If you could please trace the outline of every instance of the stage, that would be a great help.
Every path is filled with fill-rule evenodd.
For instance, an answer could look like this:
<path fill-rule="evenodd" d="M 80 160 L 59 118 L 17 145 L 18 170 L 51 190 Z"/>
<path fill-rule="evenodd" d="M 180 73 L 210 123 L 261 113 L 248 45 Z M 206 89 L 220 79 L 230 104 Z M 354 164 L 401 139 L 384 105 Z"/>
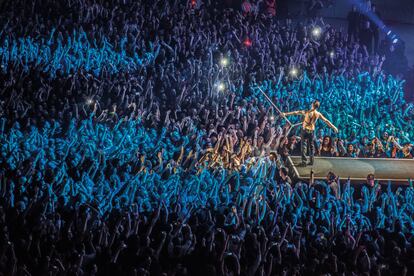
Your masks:
<path fill-rule="evenodd" d="M 313 166 L 300 167 L 301 160 L 301 156 L 290 156 L 289 159 L 291 173 L 293 170 L 294 177 L 301 180 L 309 180 L 311 170 L 313 170 L 315 179 L 326 179 L 327 174 L 331 171 L 342 179 L 348 179 L 349 176 L 352 182 L 358 182 L 365 181 L 368 174 L 372 173 L 375 175 L 375 179 L 381 181 L 404 182 L 408 183 L 408 179 L 414 179 L 414 160 L 410 159 L 360 158 L 327 157 L 315 157 L 315 161 Z"/>

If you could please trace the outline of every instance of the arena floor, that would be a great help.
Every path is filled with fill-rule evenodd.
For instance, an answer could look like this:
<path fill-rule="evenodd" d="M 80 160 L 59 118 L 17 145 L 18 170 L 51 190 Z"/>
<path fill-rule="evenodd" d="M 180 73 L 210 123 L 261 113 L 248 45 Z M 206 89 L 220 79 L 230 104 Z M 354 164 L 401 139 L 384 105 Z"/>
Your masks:
<path fill-rule="evenodd" d="M 292 156 L 288 158 L 296 177 L 300 179 L 309 179 L 311 170 L 313 170 L 315 179 L 325 179 L 327 174 L 332 171 L 342 179 L 347 179 L 350 175 L 354 176 L 350 180 L 359 181 L 363 181 L 369 173 L 373 173 L 376 179 L 382 181 L 386 181 L 390 180 L 394 182 L 408 182 L 408 179 L 414 179 L 414 160 L 398 159 L 382 159 L 360 158 L 322 157 L 315 157 L 315 162 L 313 166 L 302 167 L 300 166 L 301 160 L 301 156 Z"/>

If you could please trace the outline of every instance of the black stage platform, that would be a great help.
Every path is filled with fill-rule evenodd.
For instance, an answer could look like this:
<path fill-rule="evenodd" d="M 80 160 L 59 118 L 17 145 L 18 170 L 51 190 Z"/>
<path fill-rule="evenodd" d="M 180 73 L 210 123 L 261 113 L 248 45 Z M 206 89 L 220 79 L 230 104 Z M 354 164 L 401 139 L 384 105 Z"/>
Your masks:
<path fill-rule="evenodd" d="M 309 180 L 311 170 L 313 170 L 315 179 L 326 179 L 327 174 L 331 171 L 342 179 L 348 179 L 349 176 L 352 181 L 365 181 L 368 174 L 372 172 L 375 176 L 375 179 L 381 181 L 404 182 L 408 183 L 408 179 L 414 179 L 414 160 L 402 159 L 386 159 L 382 158 L 378 159 L 370 158 L 353 158 L 331 157 L 315 157 L 315 161 L 313 166 L 300 167 L 301 160 L 301 156 L 292 156 L 288 159 L 294 174 L 298 179 Z"/>

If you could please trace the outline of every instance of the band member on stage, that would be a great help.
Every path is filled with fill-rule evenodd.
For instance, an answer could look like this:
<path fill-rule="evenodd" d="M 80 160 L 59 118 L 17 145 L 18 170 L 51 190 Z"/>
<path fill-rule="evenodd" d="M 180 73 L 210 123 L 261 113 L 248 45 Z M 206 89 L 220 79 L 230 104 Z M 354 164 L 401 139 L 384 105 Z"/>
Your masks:
<path fill-rule="evenodd" d="M 320 102 L 316 99 L 312 104 L 311 110 L 304 110 L 296 111 L 292 112 L 282 113 L 283 118 L 284 117 L 292 115 L 300 115 L 304 117 L 302 122 L 301 139 L 301 148 L 302 162 L 302 166 L 306 166 L 307 162 L 306 151 L 309 143 L 309 151 L 310 161 L 309 165 L 313 165 L 314 161 L 314 136 L 315 126 L 318 119 L 322 120 L 331 128 L 337 133 L 338 129 L 327 119 L 321 114 L 318 110 L 320 106 Z"/>

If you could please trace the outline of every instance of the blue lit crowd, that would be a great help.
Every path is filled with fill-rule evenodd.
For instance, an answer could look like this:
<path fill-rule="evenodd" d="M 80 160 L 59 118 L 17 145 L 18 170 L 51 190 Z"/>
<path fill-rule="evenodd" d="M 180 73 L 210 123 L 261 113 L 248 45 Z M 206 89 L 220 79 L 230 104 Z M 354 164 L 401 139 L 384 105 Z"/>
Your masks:
<path fill-rule="evenodd" d="M 248 1 L 251 5 L 262 8 L 249 13 L 222 7 L 214 1 L 48 0 L 1 1 L 0 28 L 0 275 L 207 275 L 349 275 L 405 275 L 414 272 L 414 188 L 411 181 L 404 189 L 376 182 L 374 175 L 368 175 L 366 182 L 356 187 L 330 173 L 325 180 L 308 183 L 293 181 L 285 164 L 287 156 L 300 154 L 299 128 L 291 128 L 258 90 L 264 91 L 281 111 L 308 109 L 313 100 L 321 99 L 323 112 L 341 131 L 335 135 L 322 126 L 316 130 L 316 155 L 331 156 L 413 159 L 414 105 L 404 101 L 404 79 L 388 73 L 388 51 L 370 51 L 356 39 L 317 18 L 300 23 L 279 19 L 272 8 L 275 1 Z M 399 46 L 381 42 L 385 49 Z"/>

